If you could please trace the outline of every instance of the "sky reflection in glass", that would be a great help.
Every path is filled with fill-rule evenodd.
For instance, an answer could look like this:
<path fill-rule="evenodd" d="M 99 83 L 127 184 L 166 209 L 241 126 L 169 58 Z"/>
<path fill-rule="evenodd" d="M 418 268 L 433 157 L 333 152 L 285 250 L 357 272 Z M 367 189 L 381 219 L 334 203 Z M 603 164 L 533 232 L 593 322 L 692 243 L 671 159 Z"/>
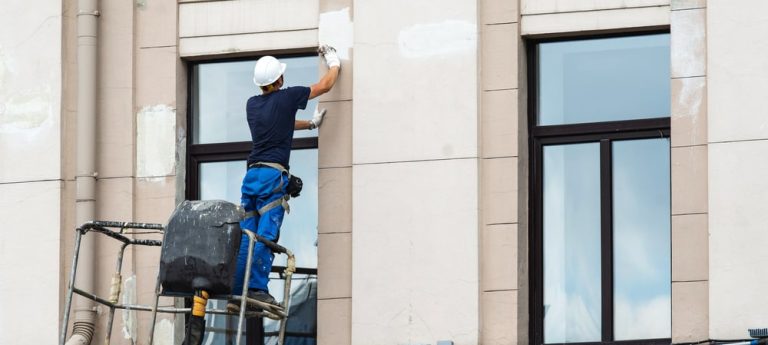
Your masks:
<path fill-rule="evenodd" d="M 669 141 L 665 138 L 654 139 L 619 141 L 613 142 L 613 218 L 614 262 L 614 336 L 616 340 L 666 338 L 671 337 L 671 290 L 670 171 Z"/>
<path fill-rule="evenodd" d="M 223 200 L 231 202 L 237 205 L 241 204 L 240 200 L 241 194 L 240 190 L 246 167 L 246 160 L 240 160 L 238 161 L 204 163 L 200 164 L 200 200 Z"/>
<path fill-rule="evenodd" d="M 670 110 L 670 65 L 669 34 L 652 35 L 542 43 L 538 45 L 538 125 L 552 125 L 664 117 L 668 117 Z"/>
<path fill-rule="evenodd" d="M 544 339 L 546 343 L 599 341 L 601 337 L 601 274 L 600 163 L 600 148 L 598 143 L 543 146 L 544 189 L 543 193 L 544 265 Z"/>

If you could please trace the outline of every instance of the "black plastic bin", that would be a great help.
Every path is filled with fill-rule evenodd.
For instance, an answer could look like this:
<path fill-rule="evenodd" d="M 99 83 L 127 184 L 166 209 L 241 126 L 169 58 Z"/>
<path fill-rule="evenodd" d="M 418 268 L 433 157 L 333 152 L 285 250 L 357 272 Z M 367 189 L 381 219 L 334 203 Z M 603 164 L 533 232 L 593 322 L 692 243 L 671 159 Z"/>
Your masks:
<path fill-rule="evenodd" d="M 239 224 L 244 215 L 243 209 L 235 204 L 219 200 L 210 201 L 185 201 L 180 204 L 172 215 L 166 228 L 163 240 L 160 265 L 160 280 L 163 290 L 163 295 L 190 295 L 196 290 L 205 290 L 213 295 L 227 295 L 231 293 L 231 287 L 235 271 L 236 261 L 241 239 L 241 230 Z"/>

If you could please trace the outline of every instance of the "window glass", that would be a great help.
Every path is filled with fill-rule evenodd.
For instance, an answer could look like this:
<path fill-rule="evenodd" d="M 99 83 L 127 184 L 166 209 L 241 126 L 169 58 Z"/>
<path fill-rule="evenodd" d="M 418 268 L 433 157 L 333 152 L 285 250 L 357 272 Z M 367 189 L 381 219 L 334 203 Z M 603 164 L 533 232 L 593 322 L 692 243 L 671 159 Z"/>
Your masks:
<path fill-rule="evenodd" d="M 192 109 L 194 122 L 192 144 L 198 144 L 251 141 L 245 110 L 247 100 L 254 95 L 262 94 L 260 89 L 252 83 L 253 71 L 256 59 L 246 61 L 224 62 L 198 64 L 194 66 L 192 76 L 193 105 Z M 286 63 L 287 67 L 284 77 L 284 87 L 293 86 L 310 86 L 318 81 L 318 58 L 314 56 L 302 57 L 279 58 L 281 62 Z M 310 120 L 317 104 L 317 99 L 310 101 L 305 110 L 300 110 L 297 114 L 297 119 Z M 293 137 L 308 137 L 317 135 L 311 131 L 296 131 Z"/>
<path fill-rule="evenodd" d="M 543 146 L 543 229 L 544 251 L 544 339 L 546 343 L 601 341 L 601 226 L 600 189 L 600 150 L 599 143 Z"/>
<path fill-rule="evenodd" d="M 318 200 L 318 160 L 317 149 L 305 149 L 303 150 L 292 150 L 290 160 L 291 173 L 301 178 L 303 182 L 303 188 L 299 197 L 290 199 L 291 213 L 285 215 L 281 229 L 279 243 L 295 253 L 297 267 L 312 268 L 317 268 L 317 252 Z M 286 262 L 286 257 L 282 255 L 275 258 L 274 265 L 284 266 Z"/>
<path fill-rule="evenodd" d="M 241 205 L 241 186 L 243 177 L 246 170 L 246 160 L 235 161 L 203 163 L 200 164 L 200 200 L 225 200 L 233 203 L 237 205 Z"/>
<path fill-rule="evenodd" d="M 669 139 L 652 139 L 620 141 L 613 142 L 613 179 L 614 303 L 614 335 L 616 340 L 667 338 L 671 337 L 671 281 L 670 188 Z"/>
<path fill-rule="evenodd" d="M 543 43 L 538 45 L 538 104 L 537 125 L 552 125 L 651 118 L 670 117 L 670 55 L 668 34 L 651 35 Z"/>
<path fill-rule="evenodd" d="M 286 327 L 286 339 L 284 343 L 294 345 L 312 345 L 316 344 L 315 336 L 317 329 L 317 275 L 294 274 L 291 285 L 291 290 L 290 317 Z M 279 327 L 279 321 L 264 318 L 265 345 L 276 345 L 278 337 Z M 271 277 L 269 285 L 270 293 L 279 301 L 283 301 L 285 280 L 279 278 L 278 273 L 273 273 Z"/>
<path fill-rule="evenodd" d="M 235 344 L 235 342 L 239 318 L 235 316 L 231 316 L 219 314 L 207 313 L 205 317 L 205 332 L 203 344 Z M 227 300 L 209 300 L 208 303 L 207 308 L 212 309 L 217 309 L 222 310 L 226 309 Z M 243 333 L 241 337 L 241 344 L 246 344 L 245 323 L 243 325 Z"/>

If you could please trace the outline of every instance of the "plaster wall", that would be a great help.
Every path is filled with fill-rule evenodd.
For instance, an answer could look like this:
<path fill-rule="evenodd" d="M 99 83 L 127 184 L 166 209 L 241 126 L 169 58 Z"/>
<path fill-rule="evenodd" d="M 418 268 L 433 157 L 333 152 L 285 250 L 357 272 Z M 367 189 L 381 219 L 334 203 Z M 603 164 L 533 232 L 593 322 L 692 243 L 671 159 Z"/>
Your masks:
<path fill-rule="evenodd" d="M 63 185 L 62 181 L 54 181 L 0 184 L 0 217 L 3 229 L 0 233 L 0 294 L 5 296 L 0 313 L 0 344 L 52 344 L 57 342 L 59 326 L 59 288 L 58 284 L 60 257 L 60 201 Z"/>
<path fill-rule="evenodd" d="M 38 344 L 55 343 L 58 338 L 58 330 L 60 253 L 61 201 L 64 186 L 62 168 L 62 113 L 63 17 L 64 9 L 61 1 L 51 0 L 5 1 L 0 4 L 0 21 L 5 29 L 0 31 L 0 219 L 3 227 L 0 233 L 0 293 L 4 297 L 0 311 L 0 344 Z"/>
<path fill-rule="evenodd" d="M 768 277 L 757 273 L 768 259 L 768 254 L 762 244 L 768 242 L 767 222 L 765 206 L 768 201 L 768 182 L 765 178 L 765 172 L 768 167 L 768 116 L 764 92 L 768 84 L 768 64 L 763 57 L 768 53 L 768 48 L 760 38 L 768 34 L 768 24 L 761 14 L 768 10 L 768 3 L 755 0 L 723 1 L 711 0 L 707 2 L 707 94 L 709 106 L 708 144 L 710 253 L 709 257 L 710 279 L 710 320 L 709 329 L 711 338 L 745 338 L 747 328 L 767 327 L 768 317 L 764 312 L 768 305 L 763 292 L 768 286 Z"/>
<path fill-rule="evenodd" d="M 36 11 L 30 11 L 31 2 L 25 1 L 4 2 L 0 8 L 0 22 L 9 29 L 0 31 L 0 163 L 0 183 L 61 179 L 61 103 L 62 63 L 62 6 L 60 1 L 46 0 L 35 0 Z"/>
<path fill-rule="evenodd" d="M 477 221 L 477 183 L 477 159 L 458 159 L 353 166 L 353 175 L 352 300 L 352 344 L 433 344 L 440 340 L 451 340 L 458 345 L 478 344 L 478 305 L 479 301 Z M 437 171 L 450 171 L 442 174 Z"/>
<path fill-rule="evenodd" d="M 234 1 L 188 2 L 180 2 L 178 7 L 179 17 L 179 41 L 180 55 L 184 57 L 205 56 L 228 54 L 242 54 L 312 47 L 318 45 L 319 1 L 289 0 L 246 1 L 241 0 Z"/>
<path fill-rule="evenodd" d="M 450 0 L 437 7 L 424 2 L 404 1 L 367 1 L 354 3 L 354 52 L 352 150 L 352 299 L 351 344 L 433 344 L 440 340 L 451 340 L 458 345 L 477 344 L 479 335 L 478 202 L 478 24 L 479 8 L 475 1 Z"/>
<path fill-rule="evenodd" d="M 366 115 L 357 116 L 354 123 L 353 149 L 353 163 L 359 164 L 420 160 L 465 158 L 477 156 L 477 9 L 475 2 L 452 0 L 437 8 L 427 3 L 404 1 L 371 1 L 355 5 L 355 66 L 354 113 Z M 398 145 L 382 145 L 382 140 L 394 142 Z"/>

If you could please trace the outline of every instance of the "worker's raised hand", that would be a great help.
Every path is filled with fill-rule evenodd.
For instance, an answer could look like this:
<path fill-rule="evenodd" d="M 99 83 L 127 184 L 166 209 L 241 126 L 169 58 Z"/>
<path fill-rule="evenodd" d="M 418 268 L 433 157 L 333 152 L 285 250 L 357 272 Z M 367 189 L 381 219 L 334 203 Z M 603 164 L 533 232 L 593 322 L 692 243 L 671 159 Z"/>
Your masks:
<path fill-rule="evenodd" d="M 320 110 L 320 109 L 316 107 L 315 112 L 312 119 L 309 122 L 309 129 L 311 130 L 319 127 L 321 124 L 323 120 L 326 113 L 326 109 L 324 109 Z"/>
<path fill-rule="evenodd" d="M 340 67 L 340 60 L 336 52 L 335 48 L 327 45 L 322 45 L 318 50 L 319 54 L 325 59 L 326 64 L 328 68 L 335 67 Z"/>

